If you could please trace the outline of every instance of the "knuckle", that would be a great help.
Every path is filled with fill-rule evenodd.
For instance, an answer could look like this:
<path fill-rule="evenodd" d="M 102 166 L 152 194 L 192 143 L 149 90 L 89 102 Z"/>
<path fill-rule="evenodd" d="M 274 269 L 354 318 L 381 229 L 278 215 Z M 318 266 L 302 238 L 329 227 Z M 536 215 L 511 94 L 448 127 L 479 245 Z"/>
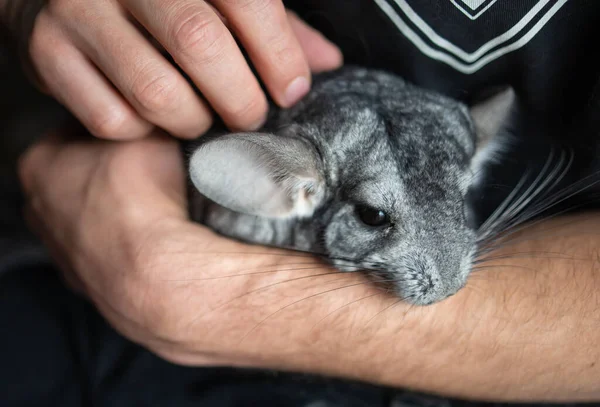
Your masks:
<path fill-rule="evenodd" d="M 304 65 L 304 59 L 300 49 L 292 45 L 289 41 L 285 41 L 280 38 L 276 38 L 271 41 L 271 45 L 269 49 L 271 49 L 274 60 L 277 66 L 296 67 L 300 67 Z"/>
<path fill-rule="evenodd" d="M 267 103 L 264 95 L 260 94 L 246 100 L 235 100 L 225 106 L 226 111 L 224 115 L 232 122 L 241 127 L 249 126 L 254 124 L 266 114 L 267 110 Z"/>
<path fill-rule="evenodd" d="M 186 54 L 194 53 L 199 55 L 203 58 L 209 58 L 220 52 L 217 45 L 223 40 L 225 33 L 224 26 L 215 18 L 205 11 L 196 11 L 185 17 L 178 18 L 173 25 L 174 28 L 172 33 L 173 47 L 176 51 Z"/>
<path fill-rule="evenodd" d="M 132 89 L 133 96 L 137 105 L 148 112 L 155 113 L 159 113 L 165 111 L 171 111 L 175 109 L 178 99 L 178 92 L 177 94 L 178 83 L 177 78 L 172 75 L 164 74 L 152 75 L 140 74 L 133 84 Z"/>
<path fill-rule="evenodd" d="M 211 127 L 213 123 L 213 118 L 210 112 L 209 112 L 204 109 L 195 114 L 196 119 L 193 125 L 190 126 L 177 132 L 177 136 L 185 138 L 196 138 L 206 133 Z"/>
<path fill-rule="evenodd" d="M 76 1 L 72 0 L 51 0 L 47 2 L 47 7 L 50 12 L 54 15 L 70 14 L 68 12 L 73 10 L 77 3 Z"/>
<path fill-rule="evenodd" d="M 128 119 L 127 113 L 117 107 L 113 107 L 100 111 L 93 112 L 90 116 L 87 126 L 91 133 L 100 138 L 109 139 L 120 139 L 128 136 L 124 132 L 125 126 Z"/>
<path fill-rule="evenodd" d="M 71 24 L 82 21 L 89 12 L 86 2 L 75 0 L 52 0 L 47 3 L 47 8 L 50 14 L 60 21 L 66 24 Z"/>

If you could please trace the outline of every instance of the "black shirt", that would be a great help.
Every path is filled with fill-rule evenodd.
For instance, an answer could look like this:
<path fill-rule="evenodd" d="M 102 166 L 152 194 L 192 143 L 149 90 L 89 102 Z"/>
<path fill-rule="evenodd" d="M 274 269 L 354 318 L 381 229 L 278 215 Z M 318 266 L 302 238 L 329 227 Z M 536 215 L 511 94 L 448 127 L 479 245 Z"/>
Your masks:
<path fill-rule="evenodd" d="M 588 103 L 600 78 L 600 1 L 594 0 L 287 0 L 286 5 L 341 47 L 347 63 L 366 65 L 392 71 L 412 82 L 444 93 L 467 102 L 480 91 L 494 85 L 511 84 L 527 106 L 549 120 L 570 120 L 575 113 Z"/>

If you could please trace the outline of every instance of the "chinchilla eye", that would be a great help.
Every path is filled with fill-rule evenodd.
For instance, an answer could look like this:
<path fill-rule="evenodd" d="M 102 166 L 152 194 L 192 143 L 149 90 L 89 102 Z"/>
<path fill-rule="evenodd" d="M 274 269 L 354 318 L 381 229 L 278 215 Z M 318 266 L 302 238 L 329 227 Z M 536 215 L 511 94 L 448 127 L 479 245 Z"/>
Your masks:
<path fill-rule="evenodd" d="M 378 227 L 383 226 L 390 223 L 389 217 L 384 211 L 364 205 L 356 205 L 356 213 L 359 219 L 366 225 L 373 227 Z"/>

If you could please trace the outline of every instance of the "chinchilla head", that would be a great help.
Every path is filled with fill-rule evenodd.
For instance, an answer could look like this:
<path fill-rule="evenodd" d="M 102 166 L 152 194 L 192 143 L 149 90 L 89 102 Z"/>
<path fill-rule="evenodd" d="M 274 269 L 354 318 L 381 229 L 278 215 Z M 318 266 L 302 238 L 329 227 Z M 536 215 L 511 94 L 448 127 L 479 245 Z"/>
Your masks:
<path fill-rule="evenodd" d="M 465 284 L 476 248 L 476 232 L 469 222 L 469 209 L 465 198 L 473 177 L 471 166 L 479 134 L 492 132 L 497 124 L 486 118 L 484 128 L 476 126 L 469 109 L 461 103 L 415 86 L 387 73 L 356 68 L 344 69 L 317 77 L 312 90 L 299 104 L 288 110 L 274 110 L 266 126 L 260 132 L 214 134 L 200 140 L 192 152 L 189 163 L 190 178 L 199 195 L 208 198 L 201 221 L 222 233 L 245 241 L 309 251 L 323 255 L 342 271 L 362 270 L 389 284 L 400 297 L 414 304 L 431 304 L 453 294 Z M 486 117 L 480 105 L 472 110 L 476 116 Z"/>

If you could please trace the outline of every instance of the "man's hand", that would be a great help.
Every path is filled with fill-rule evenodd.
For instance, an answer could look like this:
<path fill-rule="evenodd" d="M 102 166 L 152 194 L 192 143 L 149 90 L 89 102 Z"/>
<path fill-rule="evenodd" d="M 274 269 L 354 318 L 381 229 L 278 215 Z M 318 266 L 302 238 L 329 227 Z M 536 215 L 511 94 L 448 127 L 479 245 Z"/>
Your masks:
<path fill-rule="evenodd" d="M 184 170 L 177 142 L 157 134 L 145 139 L 120 143 L 91 139 L 71 142 L 58 133 L 35 146 L 22 159 L 20 175 L 29 200 L 29 217 L 34 228 L 41 234 L 71 285 L 92 300 L 107 319 L 124 335 L 168 359 L 182 364 L 251 366 L 320 373 L 474 399 L 571 401 L 600 399 L 600 269 L 598 256 L 600 217 L 593 213 L 548 221 L 517 233 L 473 273 L 467 286 L 453 297 L 430 307 L 411 307 L 385 294 L 357 273 L 340 273 L 305 255 L 238 243 L 221 237 L 187 219 Z"/>
<path fill-rule="evenodd" d="M 45 138 L 22 158 L 21 178 L 29 203 L 26 213 L 31 225 L 41 236 L 73 288 L 90 298 L 110 321 L 127 336 L 169 359 L 190 364 L 204 363 L 208 354 L 212 363 L 241 363 L 261 355 L 235 348 L 246 335 L 249 343 L 256 340 L 251 328 L 262 332 L 259 322 L 291 299 L 297 299 L 338 286 L 350 285 L 358 289 L 350 297 L 373 290 L 357 276 L 344 276 L 308 256 L 243 244 L 218 236 L 204 226 L 188 221 L 183 163 L 177 141 L 157 133 L 143 140 L 118 143 L 93 139 L 68 140 L 57 134 Z M 342 306 L 347 296 L 332 301 Z M 301 305 L 311 307 L 311 300 Z M 316 281 L 310 275 L 321 275 Z"/>
<path fill-rule="evenodd" d="M 236 40 L 244 47 L 271 95 L 280 106 L 288 107 L 297 101 L 309 90 L 311 78 L 310 72 L 335 68 L 342 63 L 341 53 L 336 47 L 294 15 L 286 12 L 281 0 L 183 0 L 179 1 L 161 0 L 49 0 L 34 21 L 29 46 L 31 60 L 41 86 L 62 103 L 96 136 L 111 139 L 132 139 L 147 135 L 155 125 L 177 136 L 191 138 L 202 134 L 211 124 L 211 107 L 231 128 L 249 130 L 261 126 L 267 111 L 266 98 L 243 56 Z M 32 0 L 0 0 L 0 23 L 3 19 L 15 36 L 29 36 L 28 28 L 20 28 L 37 10 L 28 4 Z M 202 93 L 202 99 L 160 52 L 164 47 Z"/>

